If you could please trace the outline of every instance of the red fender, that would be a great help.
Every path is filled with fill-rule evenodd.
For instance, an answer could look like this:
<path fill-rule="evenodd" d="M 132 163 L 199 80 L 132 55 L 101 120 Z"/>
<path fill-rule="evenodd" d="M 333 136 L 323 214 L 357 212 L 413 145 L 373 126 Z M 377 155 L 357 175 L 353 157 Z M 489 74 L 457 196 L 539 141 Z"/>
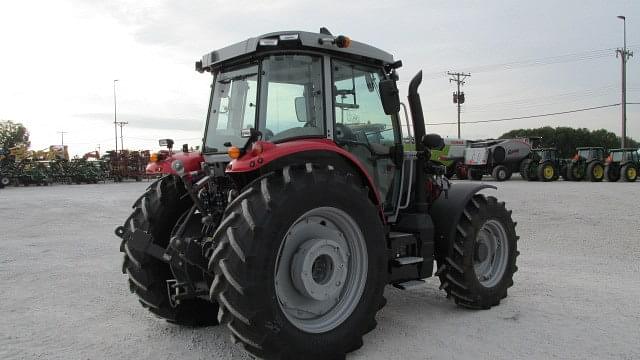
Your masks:
<path fill-rule="evenodd" d="M 205 161 L 201 152 L 191 152 L 187 153 L 181 152 L 176 153 L 173 153 L 162 159 L 155 162 L 149 162 L 146 167 L 146 174 L 150 175 L 159 174 L 172 174 L 177 175 L 175 171 L 171 167 L 171 163 L 175 160 L 182 160 L 186 172 L 197 171 L 201 169 L 201 163 Z"/>
<path fill-rule="evenodd" d="M 327 139 L 300 139 L 277 144 L 265 141 L 258 141 L 253 145 L 253 149 L 249 151 L 239 158 L 232 161 L 227 167 L 226 173 L 240 173 L 254 171 L 268 164 L 273 161 L 286 156 L 305 151 L 321 150 L 334 152 L 346 158 L 358 168 L 365 177 L 369 187 L 375 195 L 376 206 L 381 207 L 382 203 L 378 192 L 373 180 L 368 172 L 360 162 L 357 157 L 337 145 L 334 141 Z"/>

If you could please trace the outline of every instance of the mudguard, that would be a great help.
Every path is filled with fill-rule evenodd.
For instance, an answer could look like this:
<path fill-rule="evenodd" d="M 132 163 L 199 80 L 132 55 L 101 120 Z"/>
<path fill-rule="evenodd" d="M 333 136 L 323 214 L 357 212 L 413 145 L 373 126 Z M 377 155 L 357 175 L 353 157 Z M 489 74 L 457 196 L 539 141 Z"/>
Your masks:
<path fill-rule="evenodd" d="M 176 175 L 176 173 L 171 167 L 171 163 L 175 160 L 183 160 L 185 171 L 187 172 L 200 170 L 201 164 L 204 160 L 202 153 L 198 152 L 191 152 L 187 153 L 181 152 L 177 152 L 164 159 L 156 162 L 149 162 L 146 168 L 146 174 L 150 175 L 159 174 L 165 175 L 168 174 L 172 174 Z"/>
<path fill-rule="evenodd" d="M 460 182 L 451 185 L 447 198 L 442 194 L 433 204 L 431 210 L 431 216 L 435 226 L 436 253 L 436 257 L 447 254 L 449 246 L 453 242 L 447 241 L 455 236 L 455 229 L 464 210 L 467 204 L 476 193 L 483 189 L 491 188 L 492 189 L 498 189 L 495 186 L 486 184 L 478 184 L 472 183 Z"/>

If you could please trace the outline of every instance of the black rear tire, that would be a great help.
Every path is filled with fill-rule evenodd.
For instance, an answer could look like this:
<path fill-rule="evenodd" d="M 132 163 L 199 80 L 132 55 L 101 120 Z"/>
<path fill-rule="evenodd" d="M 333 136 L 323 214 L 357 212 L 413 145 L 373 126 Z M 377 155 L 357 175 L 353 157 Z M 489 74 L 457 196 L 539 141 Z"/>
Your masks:
<path fill-rule="evenodd" d="M 532 160 L 530 159 L 525 159 L 521 162 L 520 167 L 520 169 L 519 169 L 521 177 L 525 180 L 529 180 L 530 174 L 529 175 L 529 170 L 531 163 Z"/>
<path fill-rule="evenodd" d="M 174 278 L 169 265 L 146 254 L 130 248 L 127 242 L 135 230 L 142 230 L 153 236 L 153 243 L 166 248 L 169 243 L 171 233 L 180 216 L 192 205 L 189 197 L 185 196 L 185 189 L 178 177 L 172 176 L 166 176 L 156 181 L 149 186 L 146 191 L 133 205 L 134 210 L 124 224 L 125 232 L 119 251 L 124 252 L 122 272 L 128 275 L 130 290 L 138 296 L 140 303 L 152 313 L 171 322 L 183 325 L 196 326 L 213 325 L 217 324 L 217 314 L 218 308 L 216 304 L 202 299 L 183 300 L 176 307 L 172 307 L 169 300 L 166 281 Z"/>
<path fill-rule="evenodd" d="M 582 170 L 583 164 L 581 163 L 575 163 L 571 162 L 567 167 L 567 176 L 568 180 L 573 181 L 582 181 L 584 178 L 584 174 Z"/>
<path fill-rule="evenodd" d="M 209 261 L 209 269 L 215 273 L 210 295 L 220 303 L 219 320 L 231 330 L 233 339 L 242 343 L 245 349 L 256 356 L 268 359 L 325 359 L 344 358 L 345 354 L 362 347 L 362 336 L 376 327 L 375 314 L 384 303 L 383 289 L 387 282 L 387 274 L 384 231 L 378 210 L 368 196 L 368 190 L 356 181 L 357 177 L 315 165 L 307 164 L 300 167 L 289 166 L 260 178 L 245 187 L 242 193 L 229 204 L 223 221 L 213 237 L 217 246 Z M 366 241 L 368 262 L 366 284 L 356 306 L 348 317 L 334 328 L 320 333 L 309 333 L 300 329 L 288 319 L 279 302 L 275 283 L 276 261 L 291 225 L 302 215 L 311 210 L 324 207 L 333 207 L 343 211 L 355 220 Z"/>
<path fill-rule="evenodd" d="M 621 175 L 619 167 L 614 165 L 609 165 L 605 166 L 605 176 L 608 182 L 616 182 L 620 180 L 620 175 Z"/>
<path fill-rule="evenodd" d="M 517 247 L 518 236 L 515 231 L 515 224 L 511 217 L 511 211 L 506 210 L 504 202 L 498 202 L 496 198 L 476 194 L 466 206 L 457 226 L 454 241 L 449 246 L 448 256 L 438 260 L 438 270 L 436 274 L 440 278 L 441 288 L 446 291 L 448 296 L 453 298 L 456 304 L 463 307 L 477 309 L 486 309 L 499 304 L 501 300 L 507 296 L 507 289 L 513 285 L 513 275 L 517 270 L 516 259 L 519 254 Z M 486 287 L 479 281 L 474 265 L 474 257 L 477 253 L 477 237 L 483 226 L 487 221 L 496 221 L 500 223 L 506 235 L 507 254 L 505 268 L 501 277 L 494 286 Z"/>

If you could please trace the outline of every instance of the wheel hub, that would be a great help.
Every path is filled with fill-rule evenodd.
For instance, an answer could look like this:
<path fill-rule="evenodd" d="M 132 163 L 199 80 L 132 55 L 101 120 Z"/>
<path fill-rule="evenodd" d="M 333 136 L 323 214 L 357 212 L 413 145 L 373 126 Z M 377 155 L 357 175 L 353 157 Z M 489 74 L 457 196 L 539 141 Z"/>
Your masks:
<path fill-rule="evenodd" d="M 474 270 L 479 281 L 484 287 L 491 287 L 495 286 L 501 281 L 507 265 L 508 259 L 508 244 L 506 231 L 503 226 L 498 220 L 490 219 L 485 222 L 480 229 L 476 237 L 474 263 Z"/>
<path fill-rule="evenodd" d="M 485 261 L 488 256 L 488 248 L 486 244 L 484 243 L 478 243 L 476 246 L 476 251 L 475 253 L 476 261 L 481 262 Z"/>
<path fill-rule="evenodd" d="M 340 244 L 334 241 L 325 239 L 313 239 L 303 243 L 294 256 L 291 266 L 291 278 L 296 289 L 301 295 L 321 301 L 337 298 L 344 285 L 348 268 L 346 252 Z"/>
<path fill-rule="evenodd" d="M 277 257 L 274 278 L 275 291 L 282 311 L 292 325 L 305 332 L 312 333 L 324 333 L 340 325 L 353 313 L 363 293 L 367 280 L 368 258 L 365 239 L 358 225 L 350 215 L 339 209 L 331 207 L 321 207 L 310 210 L 295 221 L 285 234 Z"/>

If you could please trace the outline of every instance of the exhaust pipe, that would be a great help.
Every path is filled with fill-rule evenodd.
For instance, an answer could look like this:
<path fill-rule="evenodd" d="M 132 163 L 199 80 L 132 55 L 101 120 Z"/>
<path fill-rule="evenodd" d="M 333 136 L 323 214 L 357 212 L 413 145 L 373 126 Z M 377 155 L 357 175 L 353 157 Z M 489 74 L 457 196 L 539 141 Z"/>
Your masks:
<path fill-rule="evenodd" d="M 412 79 L 409 85 L 408 100 L 413 123 L 415 147 L 417 151 L 418 157 L 416 161 L 416 183 L 414 187 L 415 195 L 415 200 L 414 207 L 416 211 L 423 212 L 428 212 L 428 207 L 425 184 L 426 184 L 425 167 L 427 159 L 425 159 L 425 148 L 422 139 L 426 133 L 423 111 L 418 88 L 422 80 L 422 71 L 419 71 Z"/>

